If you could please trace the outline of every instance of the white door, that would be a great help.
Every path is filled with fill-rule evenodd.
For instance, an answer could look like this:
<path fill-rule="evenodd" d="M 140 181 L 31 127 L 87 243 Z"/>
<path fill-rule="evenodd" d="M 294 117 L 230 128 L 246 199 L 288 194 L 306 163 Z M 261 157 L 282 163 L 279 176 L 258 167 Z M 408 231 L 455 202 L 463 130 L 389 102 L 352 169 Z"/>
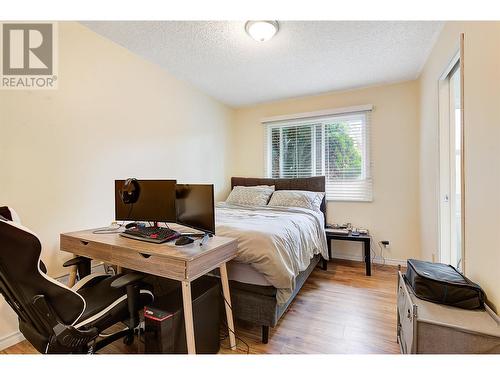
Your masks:
<path fill-rule="evenodd" d="M 463 159 L 463 106 L 462 93 L 463 89 L 461 59 L 459 58 L 439 83 L 439 136 L 440 158 L 440 190 L 440 253 L 440 262 L 450 264 L 463 271 L 463 179 L 462 173 Z"/>

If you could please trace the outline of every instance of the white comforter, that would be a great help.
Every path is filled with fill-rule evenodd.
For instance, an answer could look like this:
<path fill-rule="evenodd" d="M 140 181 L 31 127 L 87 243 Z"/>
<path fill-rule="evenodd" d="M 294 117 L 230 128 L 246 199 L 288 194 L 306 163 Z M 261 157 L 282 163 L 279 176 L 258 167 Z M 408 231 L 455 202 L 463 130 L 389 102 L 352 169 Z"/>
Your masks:
<path fill-rule="evenodd" d="M 222 202 L 217 204 L 216 213 L 216 235 L 238 238 L 238 254 L 235 261 L 248 264 L 263 275 L 272 285 L 278 289 L 277 298 L 278 303 L 285 303 L 289 298 L 295 286 L 295 277 L 309 266 L 311 258 L 316 254 L 321 253 L 325 259 L 328 256 L 323 213 L 301 208 L 273 207 L 268 206 L 260 207 L 233 205 Z"/>

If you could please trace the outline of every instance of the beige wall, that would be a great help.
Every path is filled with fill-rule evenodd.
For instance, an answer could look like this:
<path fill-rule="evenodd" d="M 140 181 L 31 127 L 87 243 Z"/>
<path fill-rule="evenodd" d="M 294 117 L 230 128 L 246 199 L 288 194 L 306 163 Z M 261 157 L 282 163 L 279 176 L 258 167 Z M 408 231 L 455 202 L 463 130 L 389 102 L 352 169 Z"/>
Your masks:
<path fill-rule="evenodd" d="M 135 176 L 142 178 L 175 178 L 183 182 L 215 183 L 217 198 L 226 196 L 228 187 L 228 135 L 233 111 L 186 84 L 176 79 L 163 70 L 76 23 L 59 23 L 59 89 L 52 91 L 0 91 L 0 164 L 1 178 L 0 203 L 14 206 L 25 224 L 40 235 L 44 247 L 43 257 L 52 275 L 60 275 L 63 271 L 60 266 L 68 256 L 58 252 L 58 235 L 62 232 L 84 228 L 108 225 L 114 219 L 114 179 Z M 0 339 L 18 327 L 3 300 L 0 304 Z"/>
<path fill-rule="evenodd" d="M 351 222 L 357 226 L 369 228 L 377 241 L 389 240 L 392 246 L 384 252 L 386 258 L 401 260 L 418 256 L 420 247 L 418 205 L 419 189 L 418 174 L 418 85 L 416 81 L 396 84 L 268 103 L 236 110 L 233 133 L 232 176 L 264 176 L 264 126 L 259 122 L 264 117 L 367 104 L 374 104 L 372 116 L 372 151 L 374 186 L 374 199 L 372 203 L 328 202 L 328 221 L 333 222 Z M 337 256 L 361 258 L 361 249 L 359 244 L 346 244 L 338 243 L 333 245 Z M 375 243 L 373 248 L 378 254 L 380 250 Z"/>
<path fill-rule="evenodd" d="M 22 338 L 18 330 L 18 323 L 17 316 L 7 303 L 4 300 L 0 295 L 0 350 L 1 350 L 15 344 L 21 340 Z"/>
<path fill-rule="evenodd" d="M 500 241 L 500 113 L 500 22 L 448 22 L 444 28 L 425 66 L 420 79 L 421 111 L 420 133 L 421 137 L 420 152 L 421 198 L 422 257 L 429 260 L 433 253 L 437 255 L 438 239 L 438 196 L 438 109 L 437 82 L 452 57 L 458 50 L 458 40 L 460 31 L 465 33 L 464 83 L 465 143 L 465 272 L 473 280 L 481 284 L 487 294 L 491 304 L 500 307 L 500 251 L 498 245 Z"/>

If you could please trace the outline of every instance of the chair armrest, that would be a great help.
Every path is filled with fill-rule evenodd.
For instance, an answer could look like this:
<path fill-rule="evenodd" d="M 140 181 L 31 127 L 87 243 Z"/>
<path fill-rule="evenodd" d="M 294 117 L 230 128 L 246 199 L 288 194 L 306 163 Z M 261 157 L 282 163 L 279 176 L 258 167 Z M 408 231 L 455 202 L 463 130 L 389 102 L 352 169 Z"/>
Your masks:
<path fill-rule="evenodd" d="M 119 289 L 133 284 L 137 284 L 140 281 L 146 277 L 146 275 L 142 273 L 132 272 L 123 275 L 116 279 L 111 283 L 111 287 Z"/>
<path fill-rule="evenodd" d="M 138 312 L 139 308 L 140 294 L 140 287 L 139 282 L 147 276 L 143 273 L 131 272 L 120 276 L 112 282 L 110 286 L 113 288 L 121 288 L 126 287 L 129 314 L 130 314 L 128 325 L 130 329 L 136 328 L 140 321 Z"/>
<path fill-rule="evenodd" d="M 63 263 L 63 267 L 68 267 L 77 265 L 83 263 L 89 262 L 90 260 L 91 259 L 82 256 L 78 256 L 76 257 L 71 259 Z"/>

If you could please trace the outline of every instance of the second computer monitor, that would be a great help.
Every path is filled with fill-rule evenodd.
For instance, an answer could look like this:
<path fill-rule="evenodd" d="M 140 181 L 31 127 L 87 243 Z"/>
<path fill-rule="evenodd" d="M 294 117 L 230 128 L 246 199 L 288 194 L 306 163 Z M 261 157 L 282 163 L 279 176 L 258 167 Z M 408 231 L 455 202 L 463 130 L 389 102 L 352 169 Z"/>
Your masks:
<path fill-rule="evenodd" d="M 214 186 L 210 184 L 177 184 L 176 195 L 177 223 L 208 233 L 215 234 L 214 192 Z"/>
<path fill-rule="evenodd" d="M 136 221 L 167 222 L 176 222 L 176 180 L 138 180 L 140 188 L 139 196 L 136 203 L 125 204 L 121 197 L 125 180 L 115 180 L 115 220 Z"/>

